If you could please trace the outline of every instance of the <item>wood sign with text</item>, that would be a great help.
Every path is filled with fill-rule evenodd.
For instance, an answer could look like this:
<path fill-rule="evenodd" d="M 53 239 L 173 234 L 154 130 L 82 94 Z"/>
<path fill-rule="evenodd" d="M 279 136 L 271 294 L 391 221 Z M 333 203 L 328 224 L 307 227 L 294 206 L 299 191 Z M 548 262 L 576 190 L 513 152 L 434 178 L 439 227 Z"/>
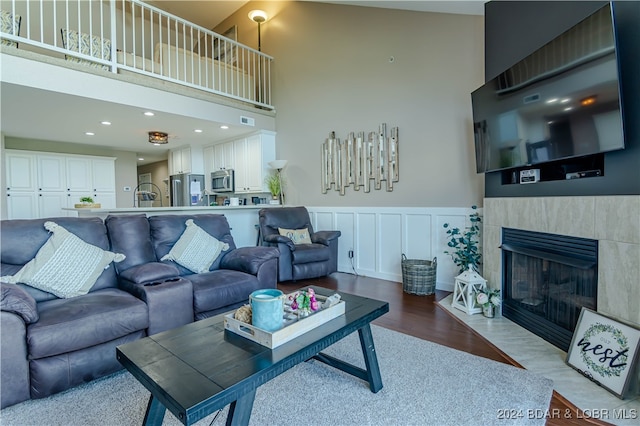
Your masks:
<path fill-rule="evenodd" d="M 594 382 L 623 399 L 631 381 L 638 355 L 640 336 L 640 330 L 597 313 L 589 309 L 583 308 L 581 312 L 566 359 L 566 363 Z"/>

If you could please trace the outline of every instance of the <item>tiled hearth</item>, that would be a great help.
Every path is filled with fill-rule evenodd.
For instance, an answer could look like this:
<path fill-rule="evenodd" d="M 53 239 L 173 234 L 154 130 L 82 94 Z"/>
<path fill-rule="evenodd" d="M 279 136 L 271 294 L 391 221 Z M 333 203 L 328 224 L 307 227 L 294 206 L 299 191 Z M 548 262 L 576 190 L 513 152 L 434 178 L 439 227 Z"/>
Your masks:
<path fill-rule="evenodd" d="M 451 306 L 452 295 L 438 302 L 442 307 L 450 312 L 468 326 L 473 329 L 526 369 L 550 379 L 554 381 L 554 389 L 581 410 L 575 415 L 585 418 L 591 416 L 599 417 L 603 420 L 621 426 L 637 426 L 640 417 L 640 396 L 633 395 L 622 401 L 611 393 L 591 382 L 565 363 L 566 353 L 532 333 L 511 321 L 500 316 L 491 319 L 485 318 L 482 314 L 468 315 L 464 312 Z M 549 416 L 560 418 L 567 414 L 550 412 Z"/>

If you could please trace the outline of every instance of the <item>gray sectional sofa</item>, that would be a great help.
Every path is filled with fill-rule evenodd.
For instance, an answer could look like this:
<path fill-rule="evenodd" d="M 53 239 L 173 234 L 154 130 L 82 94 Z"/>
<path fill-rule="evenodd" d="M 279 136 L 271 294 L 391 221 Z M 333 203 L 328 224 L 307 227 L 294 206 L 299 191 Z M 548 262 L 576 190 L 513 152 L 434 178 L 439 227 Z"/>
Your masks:
<path fill-rule="evenodd" d="M 53 223 L 88 243 L 105 251 L 125 255 L 124 259 L 99 270 L 98 278 L 86 294 L 60 297 L 22 283 L 1 282 L 1 310 L 0 314 L 1 340 L 1 408 L 29 399 L 42 398 L 122 369 L 115 356 L 115 347 L 121 344 L 230 310 L 247 303 L 250 292 L 262 288 L 276 288 L 278 249 L 263 247 L 236 248 L 226 218 L 220 214 L 146 217 L 142 215 L 111 216 L 104 220 L 97 218 L 63 218 L 2 221 L 0 225 L 1 275 L 14 281 L 19 271 L 51 243 L 45 223 Z M 195 273 L 172 260 L 164 260 L 185 231 L 189 220 L 225 247 L 206 271 Z M 78 264 L 82 268 L 91 258 L 88 253 Z"/>

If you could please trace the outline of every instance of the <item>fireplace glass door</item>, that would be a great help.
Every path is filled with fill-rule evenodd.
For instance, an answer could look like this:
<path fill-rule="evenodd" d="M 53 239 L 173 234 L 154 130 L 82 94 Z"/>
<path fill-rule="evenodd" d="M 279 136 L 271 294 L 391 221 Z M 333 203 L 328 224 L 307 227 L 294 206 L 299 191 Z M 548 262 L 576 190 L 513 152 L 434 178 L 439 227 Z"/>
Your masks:
<path fill-rule="evenodd" d="M 546 339 L 566 352 L 583 306 L 596 311 L 597 299 L 597 245 L 592 244 L 593 240 L 588 240 L 590 247 L 585 251 L 582 247 L 576 252 L 561 243 L 548 243 L 555 238 L 565 239 L 568 237 L 537 233 L 535 239 L 522 238 L 520 234 L 513 240 L 511 236 L 503 234 L 503 263 L 504 267 L 503 308 L 504 316 Z M 546 241 L 543 245 L 539 245 L 541 234 Z M 592 247 L 595 251 L 587 255 Z"/>

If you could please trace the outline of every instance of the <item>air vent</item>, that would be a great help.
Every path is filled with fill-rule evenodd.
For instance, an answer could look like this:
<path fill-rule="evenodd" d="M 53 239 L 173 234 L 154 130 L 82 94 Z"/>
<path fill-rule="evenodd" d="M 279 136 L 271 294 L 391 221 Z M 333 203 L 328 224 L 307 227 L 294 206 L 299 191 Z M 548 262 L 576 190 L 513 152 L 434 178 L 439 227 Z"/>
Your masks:
<path fill-rule="evenodd" d="M 240 123 L 244 125 L 251 126 L 255 126 L 255 119 L 253 118 L 248 117 L 244 116 L 241 116 L 240 119 Z"/>
<path fill-rule="evenodd" d="M 540 100 L 540 95 L 538 94 L 533 94 L 523 98 L 523 103 L 526 104 L 530 103 L 537 102 Z"/>

